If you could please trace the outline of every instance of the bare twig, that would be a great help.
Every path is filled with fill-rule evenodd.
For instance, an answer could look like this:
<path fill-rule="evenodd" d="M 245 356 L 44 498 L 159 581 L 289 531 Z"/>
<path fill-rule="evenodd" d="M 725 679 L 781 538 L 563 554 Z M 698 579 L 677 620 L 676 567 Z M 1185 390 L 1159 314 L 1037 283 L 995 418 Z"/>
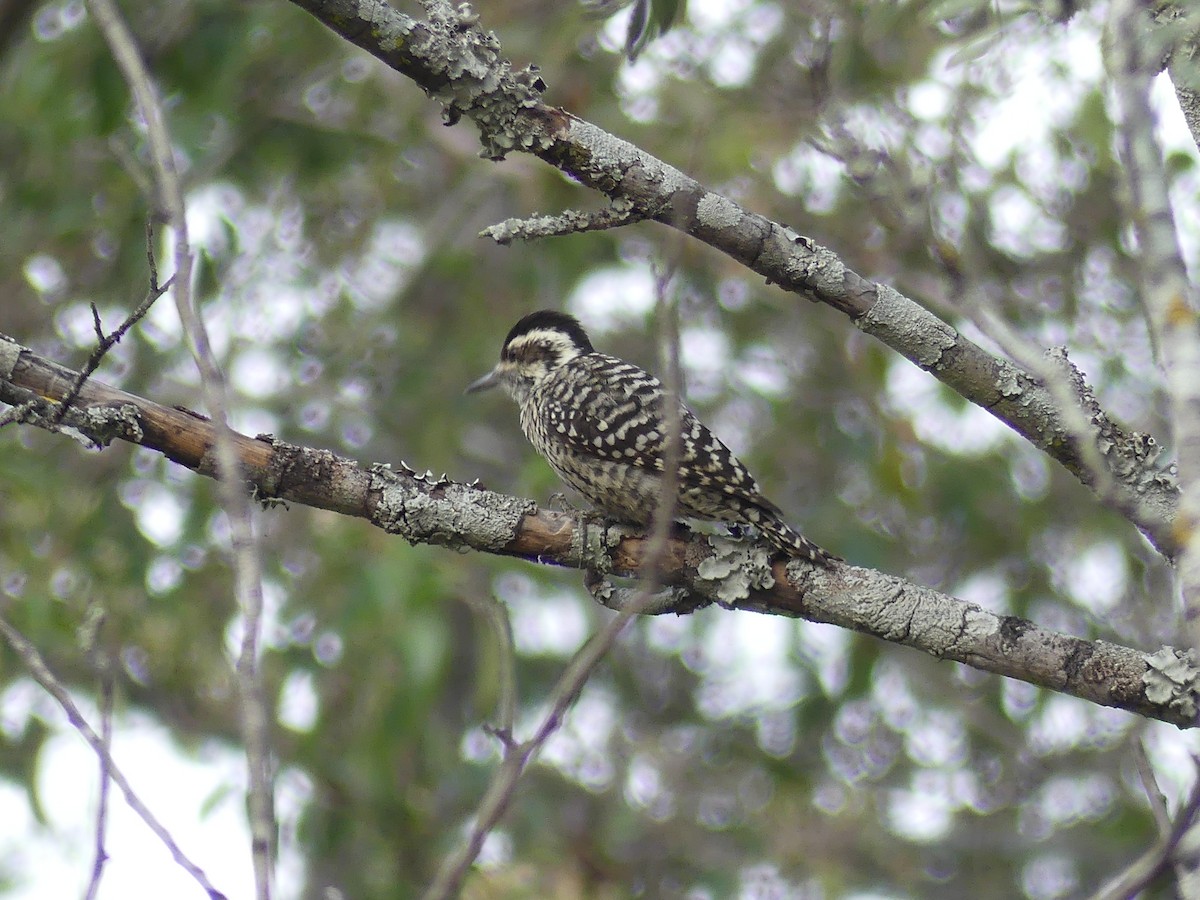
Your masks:
<path fill-rule="evenodd" d="M 1042 352 L 975 297 L 971 288 L 964 288 L 963 311 L 1016 362 L 1039 379 L 1053 397 L 1060 411 L 1064 433 L 1075 443 L 1085 482 L 1091 486 L 1100 502 L 1137 524 L 1139 519 L 1117 477 L 1118 472 L 1128 481 L 1139 480 L 1171 479 L 1169 470 L 1154 466 L 1161 449 L 1150 435 L 1116 428 L 1100 406 L 1081 372 L 1069 358 L 1065 348 L 1055 347 Z"/>
<path fill-rule="evenodd" d="M 1135 762 L 1142 785 L 1147 797 L 1160 836 L 1165 836 L 1171 829 L 1171 818 L 1163 795 L 1153 771 L 1143 741 L 1138 740 L 1133 743 L 1133 753 Z"/>
<path fill-rule="evenodd" d="M 252 525 L 250 504 L 243 487 L 232 432 L 227 423 L 227 397 L 223 375 L 212 351 L 207 331 L 191 296 L 192 259 L 183 193 L 162 105 L 136 45 L 113 0 L 87 0 L 89 8 L 135 98 L 146 127 L 158 195 L 174 231 L 174 300 L 201 378 L 202 395 L 214 424 L 220 500 L 229 522 L 235 574 L 235 588 L 243 620 L 242 643 L 236 665 L 241 702 L 242 728 L 248 767 L 248 806 L 257 899 L 269 900 L 272 892 L 275 830 L 268 716 L 258 661 L 263 602 L 260 565 Z"/>
<path fill-rule="evenodd" d="M 84 900 L 95 900 L 98 894 L 104 866 L 108 858 L 105 846 L 109 793 L 109 789 L 112 778 L 108 755 L 99 755 L 99 792 L 95 832 L 95 848 L 92 872 Z M 105 748 L 111 753 L 113 700 L 114 691 L 111 672 L 105 663 L 100 671 L 100 721 L 101 727 L 100 738 Z"/>
<path fill-rule="evenodd" d="M 666 300 L 670 272 L 657 277 L 661 328 L 667 361 L 663 401 L 667 430 L 662 489 L 652 522 L 647 558 L 646 579 L 635 597 L 621 608 L 616 616 L 583 645 L 564 669 L 551 695 L 549 708 L 531 738 L 519 744 L 510 739 L 503 741 L 504 757 L 478 807 L 466 839 L 459 848 L 446 857 L 424 896 L 425 900 L 446 900 L 457 895 L 470 867 L 478 856 L 486 838 L 509 808 L 517 786 L 529 763 L 561 724 L 567 712 L 578 698 L 587 680 L 631 620 L 656 601 L 678 495 L 678 474 L 681 441 L 680 382 L 678 351 L 678 333 L 673 310 Z"/>
<path fill-rule="evenodd" d="M 485 727 L 486 731 L 504 742 L 511 742 L 516 714 L 517 699 L 515 646 L 511 622 L 507 608 L 492 592 L 479 591 L 468 597 L 468 603 L 485 617 L 494 634 L 498 655 L 497 666 L 499 682 L 494 724 Z"/>
<path fill-rule="evenodd" d="M 167 848 L 176 862 L 198 882 L 212 900 L 226 900 L 226 895 L 213 886 L 201 868 L 187 857 L 168 831 L 141 800 L 113 759 L 107 742 L 92 729 L 66 690 L 50 670 L 34 645 L 4 618 L 0 616 L 0 633 L 22 661 L 32 677 L 63 709 L 71 725 L 88 743 L 105 764 L 108 776 L 123 794 L 127 803 Z"/>
<path fill-rule="evenodd" d="M 1196 779 L 1188 796 L 1168 829 L 1155 844 L 1092 896 L 1089 900 L 1126 900 L 1136 896 L 1150 884 L 1153 880 L 1170 862 L 1173 854 L 1189 828 L 1193 827 L 1200 807 L 1200 765 L 1198 763 Z"/>
<path fill-rule="evenodd" d="M 147 222 L 146 228 L 147 254 L 149 260 L 150 284 L 146 297 L 122 323 L 112 332 L 106 335 L 103 330 L 99 312 L 94 303 L 90 304 L 98 343 L 81 370 L 75 382 L 62 401 L 62 408 L 57 415 L 60 423 L 66 411 L 75 400 L 87 379 L 94 373 L 109 350 L 121 340 L 131 327 L 143 318 L 158 299 L 169 290 L 174 280 L 170 278 L 160 286 L 158 282 L 158 275 L 152 248 L 153 229 L 151 223 Z"/>
<path fill-rule="evenodd" d="M 567 712 L 578 697 L 587 680 L 629 622 L 639 614 L 636 598 L 587 641 L 566 666 L 550 698 L 549 708 L 532 736 L 520 744 L 502 734 L 498 735 L 504 748 L 504 756 L 478 806 L 466 839 L 459 848 L 447 855 L 424 896 L 425 900 L 443 900 L 457 895 L 468 870 L 478 856 L 486 838 L 508 809 L 517 786 L 531 760 L 561 724 Z M 650 599 L 650 592 L 643 592 L 643 598 Z"/>
<path fill-rule="evenodd" d="M 1179 246 L 1175 222 L 1167 190 L 1168 180 L 1150 103 L 1150 86 L 1162 60 L 1155 52 L 1146 7 L 1137 0 L 1113 0 L 1105 34 L 1113 50 L 1105 56 L 1120 108 L 1118 135 L 1127 192 L 1125 199 L 1127 220 L 1133 224 L 1138 238 L 1142 300 L 1165 376 L 1181 495 L 1179 514 L 1174 527 L 1181 545 L 1177 560 L 1177 582 L 1184 601 L 1188 643 L 1200 649 L 1200 339 L 1200 317 Z"/>

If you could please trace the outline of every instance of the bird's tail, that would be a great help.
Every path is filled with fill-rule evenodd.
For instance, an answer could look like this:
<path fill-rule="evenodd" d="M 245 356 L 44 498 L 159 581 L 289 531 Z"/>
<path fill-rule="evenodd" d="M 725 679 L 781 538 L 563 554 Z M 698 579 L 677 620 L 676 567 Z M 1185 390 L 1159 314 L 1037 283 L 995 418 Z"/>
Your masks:
<path fill-rule="evenodd" d="M 830 568 L 844 560 L 828 552 L 789 526 L 775 510 L 767 509 L 755 524 L 762 532 L 765 538 L 775 547 L 793 557 L 799 557 L 819 566 Z"/>

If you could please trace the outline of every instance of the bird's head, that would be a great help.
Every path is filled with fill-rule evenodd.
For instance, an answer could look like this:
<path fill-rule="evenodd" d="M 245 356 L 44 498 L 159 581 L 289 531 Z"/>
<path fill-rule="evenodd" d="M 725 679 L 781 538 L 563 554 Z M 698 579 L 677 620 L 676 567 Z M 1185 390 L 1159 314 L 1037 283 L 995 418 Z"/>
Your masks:
<path fill-rule="evenodd" d="M 581 324 L 572 316 L 552 310 L 541 310 L 525 316 L 512 327 L 502 346 L 499 363 L 490 372 L 467 387 L 466 392 L 471 393 L 501 385 L 519 403 L 538 384 L 571 359 L 593 351 L 592 344 Z"/>

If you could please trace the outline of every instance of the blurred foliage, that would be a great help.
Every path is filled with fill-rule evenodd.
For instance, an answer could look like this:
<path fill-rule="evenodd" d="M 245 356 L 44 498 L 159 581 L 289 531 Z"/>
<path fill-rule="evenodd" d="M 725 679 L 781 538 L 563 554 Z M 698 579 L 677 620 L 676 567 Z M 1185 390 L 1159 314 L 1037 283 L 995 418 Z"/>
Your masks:
<path fill-rule="evenodd" d="M 579 312 L 604 350 L 656 367 L 650 267 L 675 263 L 689 398 L 810 536 L 843 556 L 1084 637 L 1155 647 L 1175 627 L 1167 573 L 1131 527 L 1035 450 L 852 327 L 841 315 L 764 285 L 728 259 L 651 224 L 500 249 L 475 235 L 505 217 L 599 202 L 535 159 L 482 162 L 469 124 L 448 129 L 423 93 L 285 2 L 152 1 L 125 9 L 166 99 L 202 258 L 199 300 L 237 393 L 237 426 L 373 461 L 405 462 L 541 500 L 559 488 L 500 398 L 461 397 L 461 387 L 489 368 L 512 320 L 545 305 Z M 617 647 L 526 781 L 467 891 L 469 897 L 775 896 L 1060 897 L 1086 892 L 1155 839 L 1129 747 L 1144 736 L 1162 770 L 1186 756 L 1174 731 L 824 627 L 709 609 L 685 619 L 640 622 Z M 862 275 L 892 283 L 979 338 L 971 310 L 989 307 L 1037 346 L 1066 342 L 1108 407 L 1129 426 L 1163 435 L 1155 371 L 1136 295 L 1127 231 L 1115 203 L 1117 164 L 1098 62 L 1096 13 L 987 2 L 695 2 L 631 64 L 624 61 L 628 11 L 598 22 L 580 7 L 541 0 L 501 0 L 478 9 L 514 61 L 540 64 L 552 102 L 611 130 L 751 207 L 831 247 Z M 410 896 L 423 887 L 472 814 L 498 755 L 483 726 L 494 719 L 502 665 L 491 603 L 503 603 L 514 621 L 520 725 L 532 723 L 569 654 L 606 615 L 585 598 L 576 573 L 404 544 L 359 522 L 293 506 L 260 513 L 270 622 L 264 666 L 274 697 L 300 682 L 314 695 L 315 722 L 278 725 L 279 762 L 312 784 L 296 841 L 312 898 L 332 884 L 351 897 Z M 11 427 L 0 433 L 0 606 L 78 692 L 96 690 L 96 652 L 118 661 L 120 705 L 153 711 L 185 746 L 239 740 L 227 645 L 236 617 L 212 484 L 125 445 L 92 454 L 63 438 Z M 0 330 L 69 366 L 84 361 L 92 343 L 90 301 L 112 328 L 146 291 L 147 148 L 124 83 L 77 0 L 38 6 L 0 56 Z M 109 356 L 97 377 L 163 403 L 200 407 L 195 377 L 167 300 Z M 46 724 L 3 711 L 25 675 L 7 650 L 0 651 L 0 774 L 30 791 Z M 96 605 L 107 614 L 97 651 L 83 652 L 77 630 Z M 1175 155 L 1174 178 L 1195 179 L 1191 155 Z M 153 241 L 166 271 L 166 236 Z"/>

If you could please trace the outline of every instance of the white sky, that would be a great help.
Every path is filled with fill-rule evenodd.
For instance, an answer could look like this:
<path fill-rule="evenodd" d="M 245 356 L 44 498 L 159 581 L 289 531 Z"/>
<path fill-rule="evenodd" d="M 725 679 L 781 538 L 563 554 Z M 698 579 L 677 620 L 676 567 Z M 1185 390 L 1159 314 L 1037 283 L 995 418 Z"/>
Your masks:
<path fill-rule="evenodd" d="M 0 779 L 0 854 L 5 874 L 18 879 L 14 889 L 2 895 L 8 900 L 40 900 L 83 896 L 93 866 L 99 768 L 95 755 L 32 681 L 20 681 L 0 697 L 0 728 L 18 733 L 26 716 L 36 713 L 55 729 L 39 761 L 37 783 L 47 824 L 37 823 L 21 788 Z M 244 813 L 244 755 L 212 741 L 191 754 L 178 749 L 166 728 L 143 713 L 121 716 L 114 729 L 113 755 L 140 797 L 184 851 L 231 900 L 252 895 L 248 829 Z M 115 785 L 110 788 L 106 862 L 99 897 L 104 898 L 175 897 L 204 896 L 196 881 L 174 862 L 168 851 L 128 806 Z M 304 780 L 291 775 L 280 779 L 279 803 L 283 827 L 293 826 L 306 794 Z M 295 896 L 301 882 L 299 861 L 286 842 L 280 868 L 280 896 Z M 95 711 L 76 698 L 93 724 L 99 721 Z"/>

